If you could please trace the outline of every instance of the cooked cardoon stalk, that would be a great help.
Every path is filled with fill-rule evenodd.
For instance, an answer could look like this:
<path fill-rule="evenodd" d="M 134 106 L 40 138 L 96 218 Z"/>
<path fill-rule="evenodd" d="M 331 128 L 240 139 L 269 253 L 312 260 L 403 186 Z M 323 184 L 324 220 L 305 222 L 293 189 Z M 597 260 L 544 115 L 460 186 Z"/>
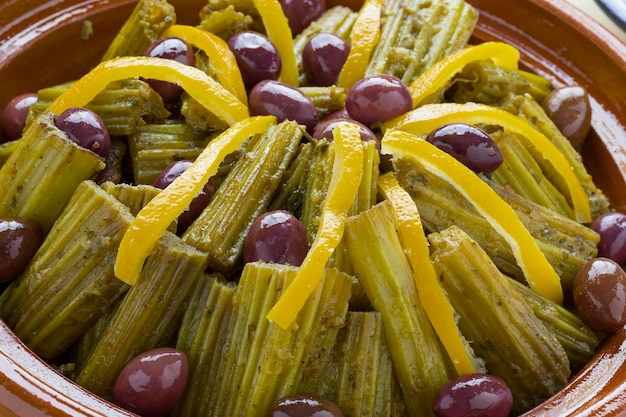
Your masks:
<path fill-rule="evenodd" d="M 270 128 L 267 132 L 252 139 L 248 144 L 245 152 L 228 174 L 221 186 L 217 190 L 208 206 L 183 235 L 184 241 L 208 253 L 209 266 L 216 271 L 228 273 L 240 257 L 243 249 L 243 245 L 249 226 L 256 217 L 265 211 L 282 180 L 284 174 L 297 151 L 303 132 L 302 127 L 295 122 L 285 121 Z"/>
<path fill-rule="evenodd" d="M 212 1 L 201 10 L 200 15 L 200 23 L 199 27 L 218 36 L 226 41 L 234 34 L 245 30 L 252 29 L 254 24 L 253 19 L 249 12 L 254 9 L 251 0 L 249 3 L 250 7 L 243 7 L 247 11 L 242 11 L 239 7 L 239 2 L 220 2 Z"/>
<path fill-rule="evenodd" d="M 317 233 L 321 216 L 322 204 L 329 186 L 331 177 L 334 158 L 334 147 L 324 139 L 315 143 L 314 151 L 310 161 L 310 165 L 307 173 L 303 191 L 302 206 L 300 219 L 306 228 L 309 243 L 313 242 Z"/>
<path fill-rule="evenodd" d="M 129 152 L 132 162 L 135 183 L 152 185 L 161 172 L 171 163 L 180 160 L 194 160 L 202 151 L 210 139 L 206 135 L 195 132 L 191 127 L 184 123 L 166 123 L 162 124 L 146 124 L 137 128 L 128 138 Z"/>
<path fill-rule="evenodd" d="M 123 367 L 137 354 L 157 347 L 162 338 L 170 332 L 173 326 L 177 326 L 190 291 L 196 281 L 202 277 L 206 266 L 206 255 L 184 243 L 173 234 L 166 232 L 158 242 L 144 265 L 138 282 L 127 291 L 83 366 L 78 371 L 76 382 L 92 392 L 110 400 L 116 379 Z"/>
<path fill-rule="evenodd" d="M 385 336 L 398 380 L 401 387 L 409 416 L 421 416 L 432 415 L 432 404 L 438 389 L 456 373 L 420 302 L 413 278 L 413 274 L 396 232 L 392 208 L 389 203 L 385 201 L 358 215 L 348 218 L 345 233 L 345 239 L 355 272 L 374 308 L 382 314 Z"/>
<path fill-rule="evenodd" d="M 140 0 L 135 7 L 133 11 L 117 34 L 102 58 L 102 62 L 120 56 L 133 56 L 142 55 L 143 53 L 152 42 L 156 41 L 161 33 L 170 26 L 176 23 L 176 15 L 174 7 L 165 0 Z"/>
<path fill-rule="evenodd" d="M 426 229 L 432 232 L 440 231 L 456 224 L 479 243 L 504 273 L 524 282 L 524 276 L 517 264 L 510 247 L 485 219 L 457 192 L 448 184 L 419 166 L 403 160 L 394 160 L 398 182 L 406 189 L 415 201 Z M 525 199 L 517 194 L 490 182 L 492 187 L 514 210 L 536 241 L 549 262 L 561 278 L 561 282 L 565 293 L 571 293 L 573 280 L 580 267 L 588 260 L 597 255 L 598 234 L 591 229 Z"/>
<path fill-rule="evenodd" d="M 532 153 L 516 134 L 506 134 L 499 131 L 490 134 L 497 142 L 503 157 L 503 163 L 491 175 L 491 179 L 499 185 L 508 187 L 529 200 L 548 208 L 565 217 L 574 218 L 573 208 L 569 205 L 564 195 L 545 176 L 541 166 L 537 163 Z"/>
<path fill-rule="evenodd" d="M 110 194 L 127 207 L 132 215 L 136 216 L 141 209 L 161 191 L 161 190 L 150 185 L 142 185 L 116 184 L 109 182 L 105 182 L 101 186 L 106 192 Z"/>
<path fill-rule="evenodd" d="M 284 395 L 301 392 L 309 387 L 316 387 L 334 346 L 339 329 L 344 326 L 350 292 L 351 277 L 332 269 L 327 270 L 320 284 L 299 314 L 296 323 L 285 330 L 264 318 L 297 273 L 297 269 L 288 265 L 260 263 L 246 263 L 232 301 L 232 313 L 222 320 L 216 349 L 212 361 L 217 364 L 201 395 L 205 400 L 193 415 L 218 416 L 230 415 L 247 416 L 265 416 L 273 402 Z"/>
<path fill-rule="evenodd" d="M 44 231 L 48 231 L 80 183 L 90 178 L 104 168 L 105 164 L 97 154 L 80 146 L 68 138 L 66 133 L 57 128 L 54 123 L 54 115 L 46 111 L 25 132 L 18 145 L 0 171 L 0 217 L 21 216 L 33 219 L 39 222 Z"/>
<path fill-rule="evenodd" d="M 286 210 L 297 215 L 300 213 L 302 204 L 302 197 L 304 186 L 314 152 L 314 145 L 310 142 L 300 144 L 297 155 L 295 156 L 286 172 L 274 198 L 268 207 L 268 211 L 280 209 Z"/>
<path fill-rule="evenodd" d="M 294 49 L 298 68 L 300 75 L 300 85 L 307 85 L 306 77 L 304 73 L 302 61 L 302 53 L 306 44 L 311 37 L 319 33 L 331 33 L 348 40 L 350 36 L 350 32 L 357 17 L 357 12 L 345 6 L 334 6 L 326 11 L 317 19 L 308 26 L 294 38 Z"/>
<path fill-rule="evenodd" d="M 505 109 L 516 108 L 511 102 L 517 97 L 529 94 L 540 103 L 552 90 L 551 81 L 541 76 L 518 69 L 507 69 L 497 65 L 490 61 L 480 61 L 467 64 L 461 72 L 457 74 L 451 87 L 446 96 L 459 103 L 475 102 L 498 106 Z"/>
<path fill-rule="evenodd" d="M 136 78 L 113 83 L 97 95 L 86 107 L 92 110 L 102 117 L 108 132 L 112 136 L 125 136 L 134 132 L 137 127 L 142 125 L 144 119 L 154 123 L 164 121 L 169 115 L 163 104 L 161 97 L 146 83 Z M 68 83 L 42 89 L 37 92 L 38 101 L 31 105 L 27 125 L 31 123 L 41 113 L 58 97 L 70 88 L 73 83 Z"/>
<path fill-rule="evenodd" d="M 476 10 L 464 0 L 446 0 L 434 2 L 427 0 L 412 2 L 404 0 L 391 0 L 385 2 L 383 17 L 384 23 L 381 30 L 379 43 L 375 48 L 366 71 L 366 75 L 385 73 L 400 78 L 408 85 L 426 69 L 446 56 L 464 47 L 470 38 L 478 17 Z"/>
<path fill-rule="evenodd" d="M 610 202 L 600 189 L 594 184 L 593 179 L 584 165 L 581 156 L 557 127 L 549 118 L 539 103 L 530 97 L 524 96 L 519 98 L 518 115 L 523 117 L 537 128 L 541 132 L 548 137 L 563 154 L 573 168 L 573 171 L 581 183 L 589 198 L 591 209 L 592 219 L 610 210 Z M 552 180 L 559 179 L 559 175 L 554 175 Z"/>
<path fill-rule="evenodd" d="M 20 141 L 19 139 L 17 140 L 11 141 L 1 144 L 0 145 L 0 168 L 6 163 L 9 158 L 9 157 L 19 145 Z"/>
<path fill-rule="evenodd" d="M 178 334 L 177 348 L 185 352 L 188 356 L 190 373 L 185 391 L 172 415 L 195 417 L 208 398 L 202 395 L 207 386 L 214 384 L 219 361 L 223 358 L 219 354 L 221 348 L 220 337 L 220 330 L 223 322 L 228 320 L 232 307 L 232 298 L 236 288 L 235 284 L 226 281 L 217 274 L 199 279 L 191 294 Z"/>
<path fill-rule="evenodd" d="M 569 359 L 572 368 L 578 369 L 589 361 L 599 343 L 598 335 L 588 326 L 584 323 L 580 317 L 565 308 L 542 296 L 533 291 L 527 286 L 514 279 L 508 278 L 509 281 L 523 298 L 536 315 L 543 323 L 549 331 L 553 332 L 565 350 Z"/>
<path fill-rule="evenodd" d="M 322 383 L 322 395 L 334 401 L 340 408 L 346 417 L 370 416 L 396 416 L 405 415 L 406 411 L 400 388 L 394 372 L 383 330 L 383 322 L 381 314 L 377 312 L 358 312 L 348 311 L 346 326 L 339 333 L 337 343 Z"/>
<path fill-rule="evenodd" d="M 570 375 L 568 356 L 557 339 L 542 323 L 478 244 L 459 228 L 452 226 L 446 230 L 428 235 L 433 248 L 432 259 L 436 268 L 441 274 L 441 282 L 459 318 L 459 328 L 480 357 L 484 359 L 489 372 L 503 379 L 512 391 L 515 412 L 520 413 L 530 409 L 555 393 L 566 384 Z"/>
<path fill-rule="evenodd" d="M 210 111 L 187 93 L 183 93 L 182 100 L 181 114 L 184 118 L 186 124 L 194 130 L 207 132 L 210 131 L 222 131 L 228 128 L 228 124 Z"/>
<path fill-rule="evenodd" d="M 345 106 L 346 90 L 337 86 L 321 87 L 317 87 L 306 86 L 299 89 L 313 102 L 316 109 L 319 114 L 326 114 L 343 109 Z"/>
<path fill-rule="evenodd" d="M 113 271 L 118 245 L 124 233 L 132 221 L 132 217 L 127 208 L 92 182 L 86 181 L 81 183 L 47 236 L 44 242 L 24 273 L 4 291 L 0 299 L 0 310 L 4 319 L 12 328 L 14 333 L 36 353 L 45 358 L 54 358 L 68 347 L 106 311 L 129 287 L 114 277 Z"/>

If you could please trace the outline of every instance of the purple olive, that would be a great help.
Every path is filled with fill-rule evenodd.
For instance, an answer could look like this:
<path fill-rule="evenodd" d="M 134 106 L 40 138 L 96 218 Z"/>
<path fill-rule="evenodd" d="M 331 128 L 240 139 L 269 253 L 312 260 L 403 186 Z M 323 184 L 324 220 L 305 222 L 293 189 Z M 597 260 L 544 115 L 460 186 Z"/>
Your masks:
<path fill-rule="evenodd" d="M 580 316 L 585 323 L 596 331 L 605 332 L 613 332 L 622 328 L 626 323 L 626 274 L 620 265 L 608 258 L 594 258 L 586 263 L 578 272 L 573 282 L 573 298 L 574 304 Z"/>
<path fill-rule="evenodd" d="M 195 56 L 191 47 L 182 39 L 175 37 L 167 37 L 154 42 L 144 51 L 144 56 L 154 57 L 168 59 L 176 61 L 186 65 L 195 66 Z M 170 103 L 178 100 L 183 90 L 181 87 L 176 84 L 158 80 L 149 79 L 145 81 L 163 98 L 163 102 Z"/>
<path fill-rule="evenodd" d="M 267 417 L 343 417 L 342 410 L 333 402 L 316 394 L 295 394 L 279 399 L 271 408 Z"/>
<path fill-rule="evenodd" d="M 187 383 L 188 371 L 188 359 L 184 352 L 171 348 L 165 347 L 151 350 L 138 355 L 127 364 L 118 377 L 114 389 L 113 397 L 115 404 L 144 417 L 163 417 L 167 415 L 180 397 Z"/>
<path fill-rule="evenodd" d="M 205 185 L 199 195 L 194 198 L 187 209 L 178 217 L 177 230 L 179 234 L 184 232 L 198 217 L 204 209 L 209 203 L 212 198 L 214 190 L 213 178 L 210 178 Z M 186 170 L 192 163 L 192 161 L 184 160 L 172 162 L 166 169 L 164 169 L 154 182 L 154 186 L 161 189 L 165 189 L 170 184 Z"/>
<path fill-rule="evenodd" d="M 321 139 L 325 138 L 329 142 L 333 140 L 333 129 L 340 123 L 351 123 L 356 125 L 359 130 L 361 141 L 372 141 L 375 143 L 376 149 L 380 150 L 380 142 L 376 135 L 366 126 L 352 119 L 348 119 L 336 118 L 337 119 L 332 119 L 322 122 L 321 121 L 317 124 L 312 136 L 314 139 Z"/>
<path fill-rule="evenodd" d="M 323 14 L 326 9 L 326 4 L 325 0 L 279 0 L 280 4 L 287 19 L 293 36 L 297 35 L 311 23 Z"/>
<path fill-rule="evenodd" d="M 411 110 L 412 108 L 412 99 L 408 87 L 399 79 L 393 76 L 381 74 L 377 75 L 368 76 L 356 82 L 349 90 L 346 97 L 346 109 L 352 118 L 368 126 L 387 121 Z"/>
<path fill-rule="evenodd" d="M 7 140 L 10 141 L 15 140 L 20 138 L 24 129 L 29 112 L 30 106 L 37 101 L 37 95 L 32 93 L 28 93 L 17 96 L 10 101 L 5 108 L 2 115 L 2 126 Z"/>
<path fill-rule="evenodd" d="M 495 376 L 488 374 L 475 373 L 459 377 L 448 382 L 440 389 L 433 403 L 433 411 L 437 417 L 481 416 L 486 417 L 508 417 L 512 409 L 513 399 L 511 391 L 503 380 Z"/>
<path fill-rule="evenodd" d="M 495 141 L 484 131 L 474 126 L 461 123 L 443 125 L 428 134 L 427 140 L 442 150 L 454 157 L 473 171 L 482 173 L 487 175 L 491 173 L 501 165 L 503 161 L 503 157 Z"/>
<path fill-rule="evenodd" d="M 17 278 L 26 268 L 43 241 L 44 237 L 43 231 L 39 223 L 33 220 L 20 217 L 9 217 L 0 219 L 0 283 Z"/>
<path fill-rule="evenodd" d="M 230 49 L 235 57 L 245 85 L 247 89 L 250 89 L 263 80 L 277 80 L 281 72 L 282 64 L 278 51 L 275 46 L 268 37 L 260 33 L 252 31 L 242 31 L 232 36 L 227 42 Z"/>
<path fill-rule="evenodd" d="M 580 86 L 568 86 L 554 89 L 542 103 L 546 113 L 574 147 L 580 147 L 586 138 L 591 128 L 591 119 L 592 111 L 589 96 L 586 90 Z"/>
<path fill-rule="evenodd" d="M 626 264 L 626 215 L 619 212 L 610 212 L 598 216 L 592 223 L 590 227 L 600 235 L 600 239 L 598 245 L 598 252 L 597 256 L 609 258 L 621 265 Z"/>
<path fill-rule="evenodd" d="M 314 85 L 321 86 L 327 86 L 334 85 L 337 81 L 338 77 L 350 51 L 350 46 L 344 39 L 337 35 L 329 33 L 318 33 L 310 38 L 304 46 L 302 54 L 302 59 L 303 69 L 309 82 Z"/>
<path fill-rule="evenodd" d="M 84 148 L 92 151 L 100 156 L 105 157 L 109 152 L 111 145 L 111 140 L 105 125 L 101 117 L 91 110 L 84 108 L 71 108 L 66 110 L 56 117 L 55 124 L 59 129 L 67 133 L 70 139 Z"/>
<path fill-rule="evenodd" d="M 250 115 L 274 115 L 280 123 L 285 120 L 292 120 L 304 126 L 308 132 L 312 132 L 318 120 L 317 111 L 309 97 L 305 95 L 302 91 L 292 86 L 276 81 L 270 80 L 266 80 L 257 84 L 251 91 L 249 95 L 249 105 Z"/>
<path fill-rule="evenodd" d="M 243 259 L 245 263 L 260 261 L 300 266 L 308 251 L 308 243 L 306 230 L 303 224 L 292 214 L 283 210 L 276 210 L 262 214 L 253 221 L 244 242 Z"/>

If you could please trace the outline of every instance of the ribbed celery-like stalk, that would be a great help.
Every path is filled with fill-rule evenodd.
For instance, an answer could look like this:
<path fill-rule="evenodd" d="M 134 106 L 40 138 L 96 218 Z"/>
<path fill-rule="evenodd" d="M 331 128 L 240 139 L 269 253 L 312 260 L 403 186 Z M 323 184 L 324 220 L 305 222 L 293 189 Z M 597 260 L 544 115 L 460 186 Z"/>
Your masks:
<path fill-rule="evenodd" d="M 161 33 L 170 26 L 176 23 L 176 15 L 174 7 L 165 0 L 140 0 L 133 11 L 117 34 L 102 58 L 102 62 L 120 56 L 133 56 L 142 55 L 145 50 L 152 42 L 156 41 Z"/>
<path fill-rule="evenodd" d="M 394 161 L 399 183 L 410 193 L 418 208 L 425 228 L 432 232 L 440 231 L 456 224 L 481 245 L 504 273 L 524 282 L 524 276 L 517 263 L 509 245 L 477 211 L 455 190 L 448 184 L 417 165 L 403 160 Z M 571 292 L 574 277 L 584 263 L 597 255 L 598 234 L 591 229 L 525 199 L 517 194 L 489 181 L 493 190 L 512 207 L 536 241 L 539 247 L 560 277 L 566 294 Z"/>
<path fill-rule="evenodd" d="M 504 134 L 497 132 L 491 134 L 496 140 L 503 157 L 503 163 L 491 175 L 491 179 L 499 185 L 509 187 L 520 195 L 535 203 L 551 209 L 560 215 L 574 219 L 574 211 L 560 191 L 545 176 L 541 167 L 536 161 L 531 152 L 516 134 Z"/>
<path fill-rule="evenodd" d="M 120 184 L 116 184 L 109 182 L 104 182 L 101 186 L 106 192 L 110 194 L 127 207 L 132 215 L 136 216 L 142 208 L 158 194 L 161 190 L 150 185 L 133 185 L 121 183 Z"/>
<path fill-rule="evenodd" d="M 243 245 L 249 226 L 256 217 L 265 211 L 282 180 L 284 173 L 296 153 L 303 134 L 303 128 L 295 122 L 286 121 L 270 128 L 267 132 L 252 139 L 248 144 L 245 152 L 235 165 L 217 190 L 208 206 L 182 236 L 184 241 L 208 253 L 209 266 L 216 271 L 228 273 L 240 257 L 243 249 Z"/>
<path fill-rule="evenodd" d="M 513 288 L 484 251 L 462 230 L 454 226 L 428 236 L 434 251 L 432 257 L 436 270 L 441 273 L 441 283 L 459 317 L 459 329 L 472 345 L 476 353 L 484 359 L 489 372 L 503 379 L 512 392 L 515 412 L 520 413 L 530 409 L 555 393 L 566 384 L 570 375 L 570 369 L 567 354 L 556 338 L 535 315 L 519 294 Z"/>
<path fill-rule="evenodd" d="M 383 20 L 379 42 L 373 52 L 365 75 L 382 74 L 393 75 L 401 79 L 408 85 L 428 68 L 446 56 L 466 46 L 472 33 L 478 17 L 476 10 L 468 3 L 463 0 L 446 0 L 434 2 L 429 0 L 408 1 L 404 0 L 389 0 L 384 3 Z"/>
<path fill-rule="evenodd" d="M 309 243 L 313 242 L 317 233 L 321 216 L 322 204 L 329 186 L 334 158 L 334 147 L 325 140 L 316 142 L 303 190 L 302 206 L 300 219 L 306 228 Z"/>
<path fill-rule="evenodd" d="M 0 170 L 0 217 L 13 216 L 21 216 L 37 220 L 45 231 L 49 230 L 55 220 L 61 212 L 79 184 L 83 181 L 90 178 L 106 166 L 99 156 L 91 151 L 81 147 L 69 139 L 66 134 L 54 125 L 54 115 L 46 111 L 26 130 L 17 147 Z"/>
<path fill-rule="evenodd" d="M 217 345 L 222 347 L 216 351 L 218 365 L 215 376 L 207 386 L 203 395 L 206 400 L 195 415 L 214 416 L 265 416 L 273 402 L 285 395 L 300 392 L 307 386 L 317 387 L 321 373 L 327 364 L 339 330 L 345 323 L 350 290 L 351 277 L 332 269 L 327 270 L 320 284 L 299 314 L 296 324 L 285 330 L 267 320 L 265 316 L 297 273 L 297 268 L 283 265 L 260 263 L 250 263 L 245 266 L 238 286 L 232 299 L 232 312 L 228 320 L 223 320 Z"/>
<path fill-rule="evenodd" d="M 133 219 L 128 209 L 89 180 L 81 183 L 47 236 L 44 242 L 24 273 L 5 290 L 0 298 L 0 309 L 2 316 L 19 338 L 41 357 L 54 358 L 74 342 L 84 330 L 90 327 L 129 286 L 114 277 L 113 270 L 119 242 Z"/>
<path fill-rule="evenodd" d="M 183 93 L 182 100 L 181 114 L 184 118 L 186 124 L 190 126 L 193 130 L 201 132 L 222 131 L 228 128 L 228 124 L 213 113 L 195 99 L 186 93 Z"/>
<path fill-rule="evenodd" d="M 225 2 L 213 1 L 204 7 L 200 13 L 200 28 L 216 35 L 225 40 L 228 40 L 233 35 L 239 32 L 255 28 L 253 18 L 249 13 L 255 8 L 250 0 L 250 7 L 244 7 L 245 11 L 239 7 L 239 3 L 247 3 L 245 2 L 233 1 Z M 260 26 L 256 29 L 263 29 Z M 230 3 L 228 4 L 219 4 L 221 3 Z"/>
<path fill-rule="evenodd" d="M 189 126 L 184 123 L 166 123 L 162 124 L 146 124 L 138 128 L 128 138 L 129 151 L 132 162 L 135 183 L 152 185 L 161 172 L 171 163 L 180 160 L 194 160 L 202 151 L 210 139 L 207 135 L 197 133 Z"/>
<path fill-rule="evenodd" d="M 221 351 L 220 336 L 220 330 L 223 322 L 228 320 L 232 306 L 232 298 L 237 285 L 226 281 L 217 274 L 199 279 L 191 294 L 178 334 L 177 348 L 185 352 L 188 356 L 190 373 L 185 391 L 172 415 L 195 417 L 208 399 L 202 394 L 207 387 L 215 383 L 216 373 L 221 356 L 217 352 Z"/>
<path fill-rule="evenodd" d="M 517 114 L 523 117 L 532 124 L 552 141 L 570 163 L 574 172 L 581 183 L 587 194 L 590 202 L 592 217 L 594 218 L 609 211 L 611 206 L 607 196 L 594 184 L 593 179 L 584 166 L 581 155 L 573 147 L 566 137 L 565 138 L 556 126 L 549 118 L 539 103 L 529 96 L 524 96 L 519 98 L 519 109 Z M 552 173 L 553 181 L 559 181 L 560 176 Z M 551 167 L 547 167 L 543 169 L 548 169 Z"/>
<path fill-rule="evenodd" d="M 410 266 L 397 235 L 392 209 L 389 203 L 385 201 L 358 215 L 348 218 L 345 233 L 347 247 L 357 276 L 373 306 L 382 315 L 385 335 L 396 374 L 402 391 L 409 416 L 425 416 L 432 415 L 432 404 L 435 396 L 442 385 L 455 375 L 451 362 L 436 334 L 420 302 Z"/>
<path fill-rule="evenodd" d="M 173 326 L 178 326 L 191 289 L 197 280 L 201 278 L 206 267 L 205 254 L 185 244 L 173 234 L 166 232 L 157 242 L 155 248 L 144 264 L 138 283 L 127 291 L 83 366 L 78 371 L 76 382 L 87 389 L 110 400 L 116 379 L 123 367 L 137 354 L 157 347 L 160 341 L 171 331 Z"/>
<path fill-rule="evenodd" d="M 334 6 L 326 11 L 294 38 L 294 49 L 296 57 L 296 61 L 300 75 L 299 77 L 300 85 L 307 85 L 306 75 L 304 73 L 302 61 L 302 53 L 306 44 L 311 37 L 320 33 L 331 33 L 341 37 L 349 42 L 350 32 L 357 16 L 356 12 L 348 7 L 344 6 Z"/>
<path fill-rule="evenodd" d="M 289 211 L 299 217 L 301 211 L 304 183 L 306 180 L 308 172 L 310 168 L 310 162 L 314 152 L 314 146 L 310 141 L 300 144 L 297 155 L 295 156 L 286 172 L 280 185 L 272 201 L 268 207 L 268 211 L 282 209 Z"/>
<path fill-rule="evenodd" d="M 85 330 L 70 349 L 71 357 L 76 369 L 81 369 L 84 365 L 87 359 L 96 345 L 99 338 L 106 328 L 111 318 L 114 314 L 123 296 L 114 302 L 112 306 L 89 327 Z"/>
<path fill-rule="evenodd" d="M 516 280 L 509 278 L 508 280 L 524 299 L 535 314 L 543 323 L 547 329 L 554 333 L 557 339 L 561 344 L 565 350 L 569 359 L 571 368 L 578 369 L 589 361 L 595 352 L 600 340 L 597 334 L 588 326 L 584 323 L 580 317 L 562 306 L 540 295 L 525 285 Z"/>
<path fill-rule="evenodd" d="M 332 359 L 324 375 L 325 379 L 322 383 L 323 389 L 322 394 L 331 399 L 340 407 L 345 417 L 376 416 L 403 416 L 406 411 L 400 388 L 394 372 L 390 356 L 384 336 L 382 314 L 373 311 L 367 312 L 358 312 L 348 311 L 346 326 L 339 333 Z"/>
<path fill-rule="evenodd" d="M 475 102 L 493 105 L 509 110 L 518 108 L 513 102 L 519 96 L 529 94 L 536 100 L 540 102 L 549 94 L 552 88 L 551 81 L 542 76 L 517 69 L 507 69 L 497 65 L 490 61 L 479 61 L 466 64 L 460 73 L 456 75 L 452 85 L 446 96 L 458 103 Z"/>
<path fill-rule="evenodd" d="M 327 114 L 345 108 L 346 89 L 334 86 L 324 87 L 320 87 L 304 86 L 299 89 L 311 100 L 319 114 Z"/>
<path fill-rule="evenodd" d="M 112 83 L 104 90 L 96 95 L 86 107 L 92 110 L 102 117 L 108 132 L 112 136 L 126 136 L 131 134 L 137 127 L 142 125 L 144 118 L 151 122 L 160 122 L 165 120 L 169 115 L 163 104 L 161 97 L 146 83 L 138 79 L 130 79 Z M 46 110 L 55 99 L 69 89 L 72 83 L 67 83 L 42 89 L 37 92 L 37 102 L 31 105 L 27 125 L 34 121 L 39 114 Z"/>
<path fill-rule="evenodd" d="M 0 144 L 0 168 L 6 163 L 10 156 L 15 150 L 19 145 L 20 141 L 19 139 L 17 140 L 11 141 Z"/>

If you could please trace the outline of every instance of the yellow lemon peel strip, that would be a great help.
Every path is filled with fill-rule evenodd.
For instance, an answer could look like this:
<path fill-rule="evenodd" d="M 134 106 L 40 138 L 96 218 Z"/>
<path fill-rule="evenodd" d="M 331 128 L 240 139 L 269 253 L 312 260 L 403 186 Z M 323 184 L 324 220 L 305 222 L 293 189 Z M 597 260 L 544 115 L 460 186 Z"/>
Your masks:
<path fill-rule="evenodd" d="M 363 77 L 373 51 L 378 42 L 380 35 L 382 0 L 368 0 L 361 8 L 351 31 L 351 46 L 350 51 L 338 77 L 337 86 L 348 89 Z"/>
<path fill-rule="evenodd" d="M 472 204 L 475 209 L 490 222 L 493 227 L 508 243 L 530 287 L 540 294 L 558 303 L 562 303 L 563 293 L 559 277 L 537 245 L 534 239 L 511 207 L 498 196 L 496 192 L 470 170 L 453 157 L 426 141 L 410 133 L 394 130 L 390 130 L 385 133 L 382 142 L 382 152 L 419 164 L 451 185 Z"/>
<path fill-rule="evenodd" d="M 48 108 L 52 112 L 59 114 L 68 108 L 85 106 L 100 92 L 104 90 L 110 82 L 139 77 L 161 80 L 178 84 L 202 105 L 222 120 L 231 125 L 248 117 L 248 110 L 246 105 L 219 83 L 197 68 L 180 63 L 173 60 L 149 57 L 120 57 L 101 63 L 71 86 L 68 90 L 59 96 Z"/>
<path fill-rule="evenodd" d="M 269 312 L 267 318 L 274 322 L 282 328 L 287 329 L 296 319 L 307 299 L 319 283 L 326 267 L 327 262 L 343 236 L 347 214 L 354 201 L 363 173 L 363 147 L 357 125 L 342 122 L 333 129 L 335 156 L 329 188 L 324 202 L 318 230 L 314 241 L 297 273 L 295 278 Z"/>
<path fill-rule="evenodd" d="M 413 102 L 414 108 L 420 105 L 428 98 L 445 88 L 448 82 L 470 62 L 490 60 L 505 68 L 513 69 L 517 69 L 519 60 L 519 51 L 511 45 L 501 42 L 486 42 L 481 44 L 470 46 L 448 56 L 429 68 L 416 79 L 411 84 L 409 88 Z"/>
<path fill-rule="evenodd" d="M 477 371 L 468 352 L 461 334 L 456 323 L 454 310 L 438 280 L 435 270 L 431 262 L 428 244 L 417 208 L 411 197 L 398 183 L 397 179 L 393 173 L 387 173 L 379 178 L 378 186 L 382 195 L 391 203 L 398 226 L 401 243 L 413 270 L 414 279 L 420 301 L 454 365 L 458 375 L 465 375 Z"/>
<path fill-rule="evenodd" d="M 176 37 L 181 39 L 201 50 L 208 56 L 211 61 L 216 74 L 217 79 L 225 88 L 236 96 L 243 103 L 247 103 L 247 95 L 241 74 L 235 57 L 225 41 L 212 33 L 193 26 L 183 25 L 172 25 L 161 34 L 161 38 L 170 37 Z"/>
<path fill-rule="evenodd" d="M 133 286 L 139 277 L 144 262 L 154 247 L 158 239 L 162 236 L 169 226 L 189 205 L 202 189 L 210 177 L 215 174 L 220 164 L 226 156 L 236 150 L 251 136 L 265 132 L 277 120 L 272 116 L 259 116 L 245 119 L 228 129 L 211 141 L 194 162 L 178 177 L 167 187 L 149 202 L 137 215 L 125 233 L 120 244 L 114 269 L 115 277 Z"/>
<path fill-rule="evenodd" d="M 459 123 L 476 124 L 481 123 L 501 126 L 507 131 L 519 134 L 525 141 L 527 146 L 541 154 L 544 160 L 548 161 L 563 180 L 568 190 L 561 190 L 569 196 L 577 221 L 583 223 L 591 223 L 591 211 L 588 197 L 581 183 L 577 177 L 571 165 L 554 144 L 543 134 L 537 130 L 525 120 L 504 110 L 491 106 L 473 103 L 460 104 L 452 103 L 440 103 L 421 106 L 395 119 L 383 124 L 383 130 L 392 128 L 402 130 L 417 135 L 425 135 L 442 125 L 450 123 Z"/>
<path fill-rule="evenodd" d="M 269 38 L 278 50 L 281 60 L 281 68 L 280 81 L 287 84 L 298 87 L 299 83 L 299 76 L 294 49 L 292 34 L 288 21 L 278 0 L 253 0 L 256 9 L 260 15 Z"/>

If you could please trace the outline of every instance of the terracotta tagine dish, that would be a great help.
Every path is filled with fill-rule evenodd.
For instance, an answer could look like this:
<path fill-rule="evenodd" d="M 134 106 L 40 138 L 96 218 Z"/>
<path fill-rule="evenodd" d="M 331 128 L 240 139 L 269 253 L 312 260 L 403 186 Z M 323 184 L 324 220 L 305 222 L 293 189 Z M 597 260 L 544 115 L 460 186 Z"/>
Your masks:
<path fill-rule="evenodd" d="M 470 40 L 471 45 L 494 41 L 508 43 L 520 51 L 520 68 L 548 79 L 553 87 L 579 85 L 588 91 L 592 112 L 591 130 L 579 150 L 586 168 L 597 186 L 608 198 L 614 211 L 626 213 L 626 71 L 626 46 L 590 18 L 563 0 L 467 0 L 479 13 L 478 22 Z M 18 95 L 78 79 L 95 67 L 136 5 L 134 0 L 29 0 L 25 1 L 5 1 L 0 4 L 0 110 Z M 27 416 L 116 417 L 136 415 L 88 391 L 64 376 L 44 360 L 36 355 L 0 319 L 0 415 L 8 417 Z M 602 339 L 592 359 L 574 372 L 563 389 L 523 415 L 528 416 L 626 416 L 626 330 L 620 328 Z M 177 24 L 197 25 L 199 10 L 207 3 L 203 1 L 169 0 L 176 10 Z M 326 0 L 327 7 L 342 4 L 342 0 Z M 357 10 L 361 2 L 356 1 L 347 5 Z M 8 287 L 9 283 L 0 283 L 0 293 Z M 0 194 L 5 191 L 0 181 Z"/>

